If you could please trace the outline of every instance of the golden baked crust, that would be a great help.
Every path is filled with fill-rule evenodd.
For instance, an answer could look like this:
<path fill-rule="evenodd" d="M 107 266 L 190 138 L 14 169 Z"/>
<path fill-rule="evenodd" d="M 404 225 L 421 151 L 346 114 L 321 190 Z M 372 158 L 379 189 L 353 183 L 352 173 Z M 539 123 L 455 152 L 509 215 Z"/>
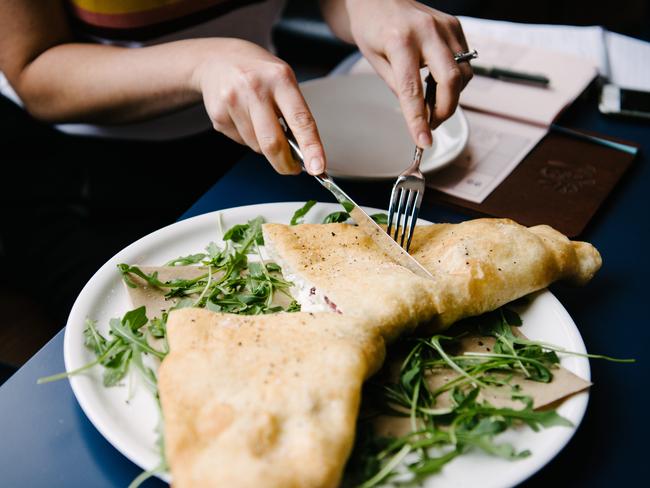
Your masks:
<path fill-rule="evenodd" d="M 365 319 L 368 327 L 377 328 L 386 340 L 390 341 L 419 324 L 428 323 L 439 330 L 464 317 L 478 315 L 547 286 L 557 280 L 564 279 L 580 283 L 588 281 L 600 267 L 601 261 L 598 251 L 591 244 L 571 241 L 549 226 L 524 227 L 509 219 L 477 219 L 457 224 L 437 224 L 417 227 L 410 253 L 435 276 L 433 281 L 420 278 L 390 260 L 358 227 L 346 224 L 306 224 L 295 226 L 268 223 L 263 226 L 266 247 L 285 272 L 298 275 L 333 301 L 343 314 L 356 315 Z"/>
<path fill-rule="evenodd" d="M 383 340 L 356 327 L 353 320 L 334 314 L 285 313 L 259 316 L 243 316 L 216 313 L 201 309 L 190 308 L 171 311 L 167 326 L 170 352 L 160 367 L 158 381 L 160 398 L 164 416 L 166 457 L 170 464 L 174 487 L 338 487 L 345 462 L 353 444 L 362 383 L 383 361 L 385 351 Z"/>
<path fill-rule="evenodd" d="M 516 299 L 543 288 L 558 280 L 566 280 L 579 284 L 588 282 L 600 267 L 602 262 L 599 252 L 589 243 L 571 241 L 561 233 L 546 225 L 537 226 L 528 228 L 508 219 L 476 219 L 457 224 L 440 224 L 418 227 L 412 240 L 411 254 L 438 279 L 436 294 L 438 308 L 437 324 L 444 328 L 464 317 L 478 315 L 495 309 Z"/>
<path fill-rule="evenodd" d="M 432 319 L 438 310 L 435 297 L 436 285 L 430 280 L 418 277 L 408 270 L 396 264 L 377 247 L 370 237 L 356 227 L 345 224 L 307 224 L 292 226 L 277 224 L 264 224 L 263 229 L 266 248 L 273 260 L 280 264 L 284 274 L 298 275 L 326 297 L 327 302 L 332 304 L 344 315 L 352 315 L 365 319 L 366 327 L 375 329 L 388 341 L 392 341 L 405 331 L 414 329 L 418 323 Z"/>

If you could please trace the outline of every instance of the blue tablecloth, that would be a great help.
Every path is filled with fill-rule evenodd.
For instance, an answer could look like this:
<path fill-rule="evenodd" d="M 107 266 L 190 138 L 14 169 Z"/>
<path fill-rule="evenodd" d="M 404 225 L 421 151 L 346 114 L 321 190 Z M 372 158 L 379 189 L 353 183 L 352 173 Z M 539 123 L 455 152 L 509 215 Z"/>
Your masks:
<path fill-rule="evenodd" d="M 554 286 L 553 290 L 579 326 L 588 350 L 620 357 L 636 357 L 639 362 L 631 366 L 592 360 L 593 385 L 590 403 L 585 419 L 571 442 L 560 455 L 528 482 L 526 486 L 622 486 L 639 484 L 648 471 L 646 450 L 650 432 L 644 413 L 650 399 L 648 392 L 650 332 L 646 293 L 650 271 L 648 247 L 650 223 L 647 213 L 650 209 L 650 125 L 609 119 L 598 114 L 592 103 L 580 101 L 560 121 L 565 126 L 587 129 L 642 143 L 642 150 L 634 165 L 588 227 L 583 237 L 597 246 L 604 258 L 604 268 L 586 288 Z M 40 487 L 63 486 L 124 487 L 141 471 L 126 459 L 97 432 L 80 409 L 66 381 L 37 386 L 36 378 L 63 370 L 63 335 L 63 330 L 0 388 L 0 487 Z M 331 198 L 310 176 L 280 177 L 260 157 L 251 154 L 243 159 L 184 214 L 184 218 L 223 208 L 265 202 L 317 199 L 331 202 Z M 385 208 L 389 188 L 387 184 L 345 182 L 345 189 L 362 204 Z M 468 217 L 425 201 L 421 216 L 433 221 L 459 221 Z M 165 485 L 153 479 L 146 486 Z"/>

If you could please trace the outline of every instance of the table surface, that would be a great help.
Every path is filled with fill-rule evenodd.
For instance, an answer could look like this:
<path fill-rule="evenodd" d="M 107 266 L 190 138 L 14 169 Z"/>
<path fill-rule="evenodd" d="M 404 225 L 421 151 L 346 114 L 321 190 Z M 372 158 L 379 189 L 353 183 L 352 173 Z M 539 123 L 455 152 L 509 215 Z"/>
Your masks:
<path fill-rule="evenodd" d="M 650 124 L 606 118 L 597 113 L 593 101 L 581 100 L 569 109 L 560 122 L 565 126 L 586 129 L 638 142 L 642 147 L 639 157 L 588 227 L 582 238 L 593 243 L 602 252 L 604 267 L 586 288 L 574 288 L 558 285 L 551 289 L 567 309 L 579 327 L 589 351 L 620 357 L 634 357 L 639 361 L 634 365 L 591 361 L 593 385 L 589 407 L 583 422 L 569 445 L 547 466 L 527 482 L 525 486 L 605 486 L 633 484 L 647 475 L 646 439 L 650 439 L 650 428 L 643 418 L 643 410 L 650 399 L 648 392 L 650 328 L 645 307 L 647 279 L 650 275 L 649 254 L 645 246 L 650 242 L 650 166 Z M 36 378 L 64 370 L 62 331 L 0 388 L 0 485 L 4 487 L 77 486 L 124 487 L 140 473 L 140 469 L 120 454 L 99 434 L 80 409 L 67 381 L 37 386 Z M 308 175 L 289 177 L 278 176 L 259 156 L 251 154 L 238 163 L 180 218 L 185 218 L 223 208 L 267 202 L 305 200 L 313 197 L 327 202 L 333 199 Z M 382 208 L 386 206 L 389 184 L 345 182 L 344 186 L 359 203 Z M 425 200 L 421 214 L 427 220 L 457 222 L 469 217 Z M 164 486 L 160 480 L 147 481 L 147 486 Z"/>

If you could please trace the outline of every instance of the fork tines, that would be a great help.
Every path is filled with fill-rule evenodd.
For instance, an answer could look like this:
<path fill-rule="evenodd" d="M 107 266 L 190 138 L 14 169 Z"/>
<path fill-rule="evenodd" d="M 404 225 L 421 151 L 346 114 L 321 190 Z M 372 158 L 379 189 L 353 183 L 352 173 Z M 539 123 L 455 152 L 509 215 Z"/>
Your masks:
<path fill-rule="evenodd" d="M 400 176 L 394 186 L 391 195 L 387 233 L 407 251 L 409 250 L 423 196 L 424 186 L 424 182 L 415 176 Z M 395 224 L 394 233 L 393 232 L 393 224 Z"/>

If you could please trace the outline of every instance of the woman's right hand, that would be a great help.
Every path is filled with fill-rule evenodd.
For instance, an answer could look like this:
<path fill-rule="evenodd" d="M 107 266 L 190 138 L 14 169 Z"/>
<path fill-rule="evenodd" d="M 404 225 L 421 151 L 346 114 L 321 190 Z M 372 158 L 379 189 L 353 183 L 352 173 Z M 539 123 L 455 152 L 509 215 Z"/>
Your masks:
<path fill-rule="evenodd" d="M 300 172 L 300 166 L 292 157 L 286 137 L 278 119 L 281 115 L 294 134 L 304 156 L 307 171 L 312 174 L 321 174 L 325 169 L 325 154 L 314 119 L 300 91 L 293 71 L 287 64 L 256 44 L 237 39 L 220 39 L 213 53 L 208 52 L 195 71 L 193 77 L 193 87 L 201 92 L 206 109 L 214 128 L 237 142 L 247 145 L 257 152 L 263 153 L 280 174 L 296 174 Z"/>

